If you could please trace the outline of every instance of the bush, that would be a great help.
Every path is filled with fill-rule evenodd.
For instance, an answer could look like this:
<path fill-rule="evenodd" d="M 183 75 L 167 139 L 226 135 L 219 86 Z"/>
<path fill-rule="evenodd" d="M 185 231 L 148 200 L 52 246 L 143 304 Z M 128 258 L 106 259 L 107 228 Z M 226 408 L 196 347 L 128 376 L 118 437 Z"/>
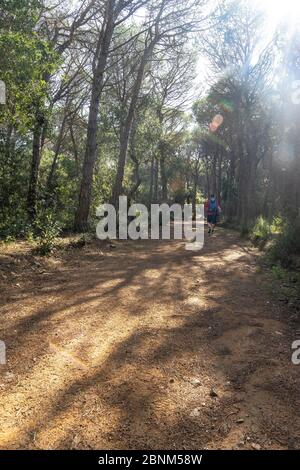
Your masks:
<path fill-rule="evenodd" d="M 251 240 L 255 245 L 259 245 L 264 243 L 268 240 L 269 240 L 272 234 L 272 227 L 270 223 L 262 216 L 259 216 L 257 219 L 253 228 L 250 235 Z"/>
<path fill-rule="evenodd" d="M 275 261 L 279 261 L 283 267 L 291 267 L 293 263 L 295 256 L 300 255 L 300 217 L 293 222 L 295 223 L 287 222 L 283 225 L 282 230 L 278 235 L 270 249 L 271 259 Z"/>
<path fill-rule="evenodd" d="M 12 219 L 11 221 L 6 220 L 7 227 L 0 226 L 0 239 L 3 239 L 7 243 L 21 239 L 27 241 L 31 244 L 34 240 L 36 231 L 37 230 L 34 224 L 33 225 L 21 219 L 16 222 Z"/>
<path fill-rule="evenodd" d="M 272 272 L 274 276 L 277 280 L 281 280 L 284 279 L 285 275 L 285 273 L 280 263 L 281 262 L 277 262 L 277 264 L 272 266 Z"/>
<path fill-rule="evenodd" d="M 22 236 L 24 228 L 24 224 L 23 221 L 16 221 L 13 219 L 9 220 L 7 220 L 4 222 L 0 224 L 0 239 L 8 243 L 17 239 L 21 236 Z"/>
<path fill-rule="evenodd" d="M 280 233 L 282 230 L 284 223 L 284 219 L 283 221 L 282 217 L 276 216 L 273 218 L 270 228 L 271 226 L 271 230 L 272 234 Z"/>
<path fill-rule="evenodd" d="M 50 214 L 46 214 L 43 219 L 38 220 L 36 223 L 37 230 L 39 234 L 37 238 L 38 245 L 37 246 L 37 253 L 43 256 L 46 256 L 52 253 L 55 245 L 56 239 L 59 235 L 61 231 L 61 228 L 59 223 L 52 218 L 54 217 Z"/>

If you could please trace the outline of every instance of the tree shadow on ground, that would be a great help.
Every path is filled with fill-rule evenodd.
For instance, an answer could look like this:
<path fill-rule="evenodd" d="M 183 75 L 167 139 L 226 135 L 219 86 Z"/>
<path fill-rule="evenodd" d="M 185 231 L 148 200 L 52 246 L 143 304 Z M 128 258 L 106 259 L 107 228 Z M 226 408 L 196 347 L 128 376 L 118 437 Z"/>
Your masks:
<path fill-rule="evenodd" d="M 296 410 L 297 400 L 288 413 L 274 419 L 272 410 L 267 409 L 265 414 L 260 413 L 258 406 L 264 406 L 273 392 L 265 393 L 261 384 L 248 386 L 249 381 L 256 380 L 262 368 L 270 365 L 281 344 L 274 342 L 266 349 L 269 338 L 263 327 L 265 321 L 272 321 L 272 313 L 265 306 L 266 298 L 250 260 L 240 248 L 240 242 L 234 235 L 230 234 L 206 246 L 202 252 L 187 252 L 179 242 L 149 242 L 120 244 L 115 252 L 99 263 L 94 249 L 67 260 L 58 278 L 47 280 L 50 290 L 34 301 L 43 303 L 48 295 L 51 299 L 50 305 L 33 308 L 28 315 L 19 318 L 6 329 L 6 340 L 10 347 L 11 364 L 20 384 L 23 380 L 34 386 L 26 396 L 36 409 L 34 419 L 26 417 L 18 426 L 20 437 L 8 446 L 33 448 L 42 447 L 71 448 L 171 448 L 185 448 L 196 449 L 224 440 L 237 426 L 228 415 L 234 418 L 238 410 L 244 412 L 246 396 L 251 433 L 266 435 L 275 422 L 283 428 Z M 56 339 L 60 346 L 72 352 L 86 365 L 83 369 L 68 367 L 59 370 L 49 357 L 49 344 Z M 48 364 L 45 381 L 55 372 L 59 375 L 59 387 L 44 384 L 46 390 L 38 397 L 43 385 L 37 382 L 41 368 Z M 242 345 L 235 352 L 233 343 L 229 345 L 221 339 L 231 334 L 236 335 L 236 343 L 242 339 Z M 289 445 L 296 431 L 289 430 L 283 445 Z M 283 392 L 272 402 L 284 406 Z M 38 361 L 30 371 L 31 358 L 35 356 Z M 74 348 L 68 346 L 75 336 L 76 340 Z M 67 283 L 60 294 L 60 284 Z M 253 309 L 253 297 L 257 305 Z M 217 390 L 215 397 L 211 390 Z"/>

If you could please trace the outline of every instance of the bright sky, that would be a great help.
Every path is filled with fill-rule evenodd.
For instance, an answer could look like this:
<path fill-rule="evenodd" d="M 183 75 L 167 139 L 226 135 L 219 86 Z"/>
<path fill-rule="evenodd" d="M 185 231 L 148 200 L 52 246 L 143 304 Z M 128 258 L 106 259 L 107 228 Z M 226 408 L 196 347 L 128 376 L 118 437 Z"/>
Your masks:
<path fill-rule="evenodd" d="M 262 7 L 266 12 L 269 19 L 270 28 L 275 29 L 278 24 L 282 21 L 287 21 L 294 24 L 300 20 L 300 0 L 254 0 L 257 4 L 257 5 Z"/>
<path fill-rule="evenodd" d="M 258 10 L 262 10 L 265 12 L 266 20 L 266 30 L 265 28 L 266 43 L 270 40 L 277 27 L 282 23 L 289 23 L 292 31 L 296 24 L 300 24 L 300 0 L 248 0 L 252 5 L 256 5 Z M 191 102 L 199 96 L 203 91 L 208 89 L 208 85 L 206 82 L 206 73 L 209 64 L 207 58 L 199 57 L 196 70 L 197 76 L 195 80 L 193 88 L 190 90 Z M 142 8 L 138 10 L 135 16 L 135 21 L 143 21 L 146 9 Z M 72 4 L 77 4 L 83 0 L 69 0 Z M 217 0 L 211 0 L 211 6 L 214 5 Z"/>
<path fill-rule="evenodd" d="M 292 32 L 296 24 L 300 24 L 300 0 L 248 0 L 252 4 L 257 5 L 257 9 L 265 12 L 266 20 L 266 26 L 265 33 L 266 43 L 270 40 L 275 31 L 281 23 L 288 23 Z M 209 86 L 206 82 L 206 75 L 209 64 L 208 59 L 201 57 L 200 56 L 197 65 L 197 76 L 193 91 L 194 96 L 197 97 L 202 91 L 207 90 Z"/>

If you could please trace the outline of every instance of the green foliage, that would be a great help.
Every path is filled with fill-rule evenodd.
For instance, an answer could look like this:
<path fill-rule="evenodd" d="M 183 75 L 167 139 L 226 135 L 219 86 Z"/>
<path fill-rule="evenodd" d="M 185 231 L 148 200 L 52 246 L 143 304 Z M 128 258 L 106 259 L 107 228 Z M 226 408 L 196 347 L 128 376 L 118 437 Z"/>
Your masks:
<path fill-rule="evenodd" d="M 34 34 L 31 35 L 15 32 L 0 33 L 0 63 L 1 79 L 6 83 L 6 106 L 1 108 L 0 117 L 0 122 L 8 122 L 24 134 L 34 125 L 36 116 L 37 108 L 40 115 L 46 114 L 45 103 L 47 92 L 47 85 L 45 79 L 48 73 L 54 70 L 57 65 L 57 57 L 46 42 L 41 40 Z"/>
<path fill-rule="evenodd" d="M 11 31 L 19 31 L 30 32 L 33 28 L 38 20 L 39 14 L 43 4 L 42 0 L 1 0 L 0 11 L 0 30 L 6 28 L 7 28 L 8 23 Z"/>
<path fill-rule="evenodd" d="M 43 256 L 48 256 L 53 252 L 55 245 L 56 240 L 59 235 L 61 231 L 61 225 L 56 221 L 51 213 L 47 213 L 43 217 L 36 221 L 36 229 L 39 233 L 39 236 L 37 238 L 38 245 L 37 246 L 37 253 Z"/>
<path fill-rule="evenodd" d="M 256 245 L 262 243 L 260 242 L 265 242 L 269 239 L 270 239 L 272 232 L 270 223 L 262 216 L 259 216 L 256 221 L 254 227 L 252 228 L 250 237 L 252 242 Z"/>
<path fill-rule="evenodd" d="M 26 238 L 27 228 L 26 201 L 28 186 L 28 176 L 30 172 L 32 145 L 32 131 L 37 120 L 46 120 L 47 114 L 48 86 L 45 78 L 58 67 L 58 57 L 48 42 L 39 36 L 35 27 L 42 7 L 42 2 L 35 0 L 3 0 L 0 6 L 0 79 L 6 84 L 6 105 L 0 105 L 0 237 L 4 239 L 8 237 L 21 237 Z"/>
<path fill-rule="evenodd" d="M 282 230 L 275 239 L 269 251 L 270 258 L 275 262 L 279 261 L 283 267 L 293 267 L 295 261 L 295 257 L 300 256 L 300 218 L 296 218 L 294 222 L 287 222 L 283 225 Z"/>
<path fill-rule="evenodd" d="M 274 234 L 280 233 L 282 230 L 284 223 L 284 221 L 282 217 L 278 216 L 274 216 L 272 222 L 270 226 L 271 232 Z"/>
<path fill-rule="evenodd" d="M 35 239 L 35 235 L 34 230 L 31 226 L 29 226 L 26 231 L 25 236 L 27 242 L 31 244 L 34 243 Z"/>
<path fill-rule="evenodd" d="M 51 188 L 47 188 L 47 182 L 53 160 L 54 153 L 46 148 L 43 153 L 43 156 L 40 168 L 39 187 L 40 200 L 38 206 L 38 214 L 42 215 L 46 211 L 50 211 L 63 228 L 68 230 L 72 227 L 77 200 L 78 178 L 76 164 L 74 158 L 66 152 L 62 152 L 59 156 L 53 178 Z"/>
<path fill-rule="evenodd" d="M 284 279 L 284 275 L 285 275 L 284 271 L 280 263 L 276 263 L 278 264 L 272 266 L 272 272 L 274 276 L 277 280 L 281 280 Z"/>
<path fill-rule="evenodd" d="M 250 238 L 254 245 L 258 246 L 263 249 L 267 241 L 271 240 L 276 238 L 276 236 L 281 234 L 284 226 L 284 223 L 282 218 L 278 216 L 274 217 L 271 222 L 262 216 L 259 216 L 250 232 Z"/>
<path fill-rule="evenodd" d="M 264 55 L 260 57 L 254 53 L 260 33 L 261 21 L 241 6 L 218 23 L 216 32 L 218 40 L 208 34 L 204 53 L 214 57 L 215 78 L 210 87 L 193 105 L 194 129 L 191 116 L 187 112 L 188 89 L 192 84 L 192 61 L 181 60 L 190 52 L 174 38 L 174 47 L 158 47 L 154 60 L 149 60 L 135 109 L 121 191 L 130 195 L 132 202 L 150 203 L 150 198 L 160 203 L 163 199 L 184 203 L 188 194 L 200 204 L 211 190 L 219 194 L 225 217 L 231 217 L 224 224 L 250 236 L 254 243 L 262 247 L 268 242 L 273 245 L 270 251 L 273 260 L 289 264 L 299 244 L 299 233 L 292 223 L 283 223 L 281 218 L 270 218 L 280 211 L 292 220 L 293 214 L 299 211 L 299 121 L 296 107 L 292 115 L 264 101 L 274 89 L 266 87 L 264 71 L 271 65 Z M 37 236 L 41 252 L 51 252 L 60 227 L 69 231 L 72 227 L 77 206 L 87 133 L 88 105 L 90 94 L 93 33 L 88 32 L 95 19 L 91 17 L 80 31 L 72 30 L 72 20 L 81 17 L 69 10 L 70 5 L 53 6 L 50 12 L 43 0 L 2 0 L 0 7 L 0 79 L 6 83 L 6 104 L 0 106 L 0 237 L 10 241 L 20 237 L 33 243 Z M 120 136 L 129 107 L 146 34 L 140 32 L 140 23 L 134 21 L 117 26 L 110 50 L 120 50 L 120 61 L 111 56 L 108 61 L 109 73 L 101 95 L 96 162 L 93 174 L 92 200 L 90 214 L 90 228 L 95 232 L 97 205 L 110 201 L 119 158 Z M 32 164 L 33 130 L 37 128 L 42 130 L 37 176 L 37 225 L 28 226 L 26 202 L 30 177 L 35 172 Z M 279 111 L 282 116 L 289 115 L 289 122 L 280 124 L 280 133 L 274 114 Z M 217 114 L 223 117 L 218 128 L 211 125 Z M 289 153 L 291 162 L 278 162 L 285 153 Z M 249 49 L 249 57 L 244 58 L 244 47 Z M 280 140 L 288 144 L 282 150 Z M 45 23 L 43 12 L 50 17 Z M 127 47 L 132 39 L 134 47 Z"/>
<path fill-rule="evenodd" d="M 284 268 L 279 260 L 273 265 L 271 270 L 272 274 L 272 291 L 275 296 L 281 301 L 286 303 L 289 307 L 299 313 L 300 307 L 299 301 L 300 291 L 300 273 L 293 270 Z"/>

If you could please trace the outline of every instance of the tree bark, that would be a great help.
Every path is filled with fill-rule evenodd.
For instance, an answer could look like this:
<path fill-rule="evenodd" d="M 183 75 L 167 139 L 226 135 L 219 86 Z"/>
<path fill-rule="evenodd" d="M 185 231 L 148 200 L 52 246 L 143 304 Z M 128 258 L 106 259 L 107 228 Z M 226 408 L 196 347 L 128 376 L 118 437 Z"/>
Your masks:
<path fill-rule="evenodd" d="M 154 181 L 153 198 L 153 203 L 158 203 L 158 186 L 159 174 L 158 159 L 159 158 L 155 157 L 154 164 Z"/>
<path fill-rule="evenodd" d="M 82 170 L 82 175 L 79 196 L 79 201 L 74 223 L 74 229 L 79 232 L 88 230 L 88 221 L 91 203 L 93 176 L 96 159 L 99 106 L 104 80 L 104 75 L 115 24 L 114 15 L 114 7 L 115 1 L 108 2 L 107 19 L 106 23 L 99 38 L 99 55 L 93 77 L 91 97 L 89 111 L 87 135 L 87 139 L 85 153 Z"/>
<path fill-rule="evenodd" d="M 136 79 L 134 84 L 130 103 L 127 115 L 124 124 L 121 129 L 119 153 L 117 172 L 113 189 L 112 198 L 112 202 L 117 209 L 118 205 L 118 199 L 123 191 L 123 185 L 124 173 L 127 156 L 129 140 L 137 104 L 147 62 L 153 51 L 155 44 L 154 39 L 145 49 L 139 66 Z"/>
<path fill-rule="evenodd" d="M 64 138 L 64 134 L 65 126 L 67 118 L 67 115 L 65 114 L 62 122 L 56 144 L 55 146 L 54 155 L 51 167 L 47 181 L 46 188 L 47 199 L 48 198 L 49 198 L 51 191 L 53 187 L 53 183 L 54 175 L 56 170 L 58 157 L 60 152 L 61 146 Z"/>
<path fill-rule="evenodd" d="M 33 133 L 33 139 L 32 158 L 30 176 L 28 192 L 27 197 L 27 210 L 28 218 L 31 223 L 35 220 L 37 208 L 37 195 L 38 173 L 40 164 L 41 154 L 41 143 L 43 124 L 40 119 L 37 119 Z"/>
<path fill-rule="evenodd" d="M 74 160 L 75 158 L 76 170 L 76 174 L 78 177 L 79 173 L 79 160 L 78 149 L 75 137 L 73 128 L 72 123 L 69 126 L 71 141 L 72 141 Z"/>
<path fill-rule="evenodd" d="M 165 163 L 165 157 L 161 151 L 160 158 L 160 168 L 161 186 L 161 190 L 162 202 L 166 202 L 168 198 L 167 183 L 167 179 Z"/>
<path fill-rule="evenodd" d="M 150 177 L 149 194 L 149 207 L 150 207 L 153 201 L 153 195 L 154 177 L 154 156 L 153 154 L 151 160 Z"/>

